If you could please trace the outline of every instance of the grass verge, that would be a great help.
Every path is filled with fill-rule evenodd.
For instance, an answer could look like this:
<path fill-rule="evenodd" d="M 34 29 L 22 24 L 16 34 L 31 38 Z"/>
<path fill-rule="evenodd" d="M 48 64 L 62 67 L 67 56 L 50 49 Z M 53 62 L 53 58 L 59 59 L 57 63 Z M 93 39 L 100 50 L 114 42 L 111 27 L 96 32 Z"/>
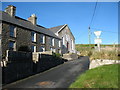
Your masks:
<path fill-rule="evenodd" d="M 115 64 L 111 65 L 107 65 L 95 68 L 87 71 L 83 74 L 79 76 L 78 77 L 76 81 L 70 85 L 70 88 L 118 88 L 118 67 L 120 67 L 120 64 Z"/>

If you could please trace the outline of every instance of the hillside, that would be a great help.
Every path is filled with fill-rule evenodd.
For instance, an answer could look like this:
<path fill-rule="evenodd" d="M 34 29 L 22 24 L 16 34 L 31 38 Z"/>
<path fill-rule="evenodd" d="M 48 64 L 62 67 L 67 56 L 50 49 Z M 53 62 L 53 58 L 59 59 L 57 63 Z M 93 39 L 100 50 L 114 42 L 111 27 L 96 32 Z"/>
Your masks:
<path fill-rule="evenodd" d="M 76 49 L 79 53 L 80 51 L 80 56 L 89 56 L 90 58 L 90 60 L 97 59 L 109 59 L 116 60 L 120 60 L 120 52 L 118 52 L 118 45 L 117 44 L 115 45 L 111 45 L 113 44 L 109 45 L 102 44 L 101 47 L 101 51 L 99 52 L 96 45 L 94 44 L 89 44 L 91 45 L 87 44 L 76 44 Z"/>

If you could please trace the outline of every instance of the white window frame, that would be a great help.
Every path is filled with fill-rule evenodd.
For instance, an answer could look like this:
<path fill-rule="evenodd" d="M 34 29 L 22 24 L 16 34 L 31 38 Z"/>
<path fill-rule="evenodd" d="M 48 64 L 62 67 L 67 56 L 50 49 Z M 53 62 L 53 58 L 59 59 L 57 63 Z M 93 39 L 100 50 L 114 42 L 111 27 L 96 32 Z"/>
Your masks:
<path fill-rule="evenodd" d="M 43 47 L 43 52 L 45 52 L 45 47 Z"/>
<path fill-rule="evenodd" d="M 61 47 L 61 41 L 59 39 L 59 47 Z"/>
<path fill-rule="evenodd" d="M 34 50 L 31 52 L 36 52 L 37 51 L 37 47 L 34 45 L 32 45 Z"/>
<path fill-rule="evenodd" d="M 53 52 L 56 53 L 56 49 L 54 47 Z"/>
<path fill-rule="evenodd" d="M 36 42 L 37 41 L 36 38 L 37 34 L 34 32 L 30 32 L 33 33 L 33 38 L 32 42 Z M 31 35 L 32 37 L 32 34 Z"/>
<path fill-rule="evenodd" d="M 65 37 L 62 37 L 62 40 L 64 46 L 65 44 Z"/>
<path fill-rule="evenodd" d="M 12 47 L 14 52 L 15 50 L 16 52 L 16 42 L 15 41 L 9 41 L 9 43 L 10 45 L 10 42 L 13 42 L 13 47 Z M 10 46 L 9 47 L 10 49 Z"/>
<path fill-rule="evenodd" d="M 37 51 L 37 47 L 35 45 L 34 47 L 34 52 L 36 52 Z"/>
<path fill-rule="evenodd" d="M 44 46 L 40 46 L 40 50 L 42 48 L 43 53 L 44 51 L 45 53 L 45 47 Z M 40 51 L 40 52 L 41 52 L 41 51 Z"/>
<path fill-rule="evenodd" d="M 45 35 L 44 34 L 40 34 L 40 39 L 42 39 L 42 42 L 40 41 L 41 44 L 45 44 Z"/>
<path fill-rule="evenodd" d="M 43 35 L 43 44 L 45 44 L 45 35 Z"/>
<path fill-rule="evenodd" d="M 50 51 L 53 51 L 53 48 L 50 48 Z"/>
<path fill-rule="evenodd" d="M 56 39 L 52 38 L 52 46 L 55 46 L 55 40 Z"/>
<path fill-rule="evenodd" d="M 8 29 L 11 29 L 11 27 L 14 27 L 13 31 L 13 35 L 10 34 L 10 38 L 11 37 L 16 37 L 16 29 L 17 29 L 14 25 L 10 25 L 10 28 Z M 11 31 L 8 33 L 11 33 L 12 30 L 8 30 Z"/>

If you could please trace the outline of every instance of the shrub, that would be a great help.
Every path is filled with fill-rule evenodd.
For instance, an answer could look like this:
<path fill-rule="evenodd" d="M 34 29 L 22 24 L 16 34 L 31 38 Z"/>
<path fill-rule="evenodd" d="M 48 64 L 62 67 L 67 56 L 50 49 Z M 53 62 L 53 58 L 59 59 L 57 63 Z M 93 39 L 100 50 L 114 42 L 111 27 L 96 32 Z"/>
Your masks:
<path fill-rule="evenodd" d="M 82 45 L 83 46 L 79 45 L 76 45 L 76 50 L 79 51 L 80 51 L 80 56 L 89 56 L 90 58 L 90 60 L 99 59 L 107 59 L 116 60 L 120 60 L 120 51 L 116 50 L 117 49 L 109 50 L 101 50 L 100 52 L 97 50 L 93 48 L 91 48 L 85 45 L 86 46 Z M 105 45 L 104 44 L 104 46 L 105 46 Z"/>
<path fill-rule="evenodd" d="M 52 52 L 52 55 L 55 57 L 59 57 L 60 59 L 61 54 Z"/>
<path fill-rule="evenodd" d="M 27 52 L 31 52 L 31 49 L 27 46 L 20 46 L 18 50 L 19 51 Z"/>

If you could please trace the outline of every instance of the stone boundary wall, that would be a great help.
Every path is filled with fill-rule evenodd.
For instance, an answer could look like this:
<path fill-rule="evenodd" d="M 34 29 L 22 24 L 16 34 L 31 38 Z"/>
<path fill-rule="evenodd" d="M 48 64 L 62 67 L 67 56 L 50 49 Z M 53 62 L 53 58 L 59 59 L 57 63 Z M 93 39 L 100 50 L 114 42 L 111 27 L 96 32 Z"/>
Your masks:
<path fill-rule="evenodd" d="M 95 68 L 103 65 L 114 64 L 120 64 L 120 60 L 109 60 L 103 59 L 105 60 L 98 59 L 96 60 L 92 60 L 90 63 L 89 69 Z"/>
<path fill-rule="evenodd" d="M 6 61 L 6 66 L 3 66 L 2 69 L 2 83 L 3 85 L 6 84 L 22 79 L 35 74 L 42 72 L 56 66 L 60 64 L 63 64 L 66 60 L 63 59 L 58 57 L 55 57 L 51 55 L 43 54 L 38 54 L 40 55 L 39 58 L 38 62 L 34 62 L 32 59 L 32 53 L 17 52 L 13 51 L 8 51 L 8 55 L 7 57 L 8 59 Z"/>
<path fill-rule="evenodd" d="M 12 51 L 7 50 L 6 53 L 6 60 L 9 61 L 14 61 L 19 60 L 17 61 L 25 60 L 29 61 L 32 60 L 32 52 L 26 52 L 18 51 L 20 52 Z"/>
<path fill-rule="evenodd" d="M 69 60 L 73 60 L 78 59 L 78 55 L 75 53 L 65 53 L 67 54 L 63 54 L 63 58 Z"/>
<path fill-rule="evenodd" d="M 1 66 L 3 66 L 2 69 L 2 82 L 3 84 L 8 83 L 21 79 L 29 76 L 32 75 L 33 68 L 32 53 L 25 52 L 21 52 L 11 51 L 7 50 L 6 54 L 6 58 L 4 60 L 3 58 L 4 65 Z"/>

